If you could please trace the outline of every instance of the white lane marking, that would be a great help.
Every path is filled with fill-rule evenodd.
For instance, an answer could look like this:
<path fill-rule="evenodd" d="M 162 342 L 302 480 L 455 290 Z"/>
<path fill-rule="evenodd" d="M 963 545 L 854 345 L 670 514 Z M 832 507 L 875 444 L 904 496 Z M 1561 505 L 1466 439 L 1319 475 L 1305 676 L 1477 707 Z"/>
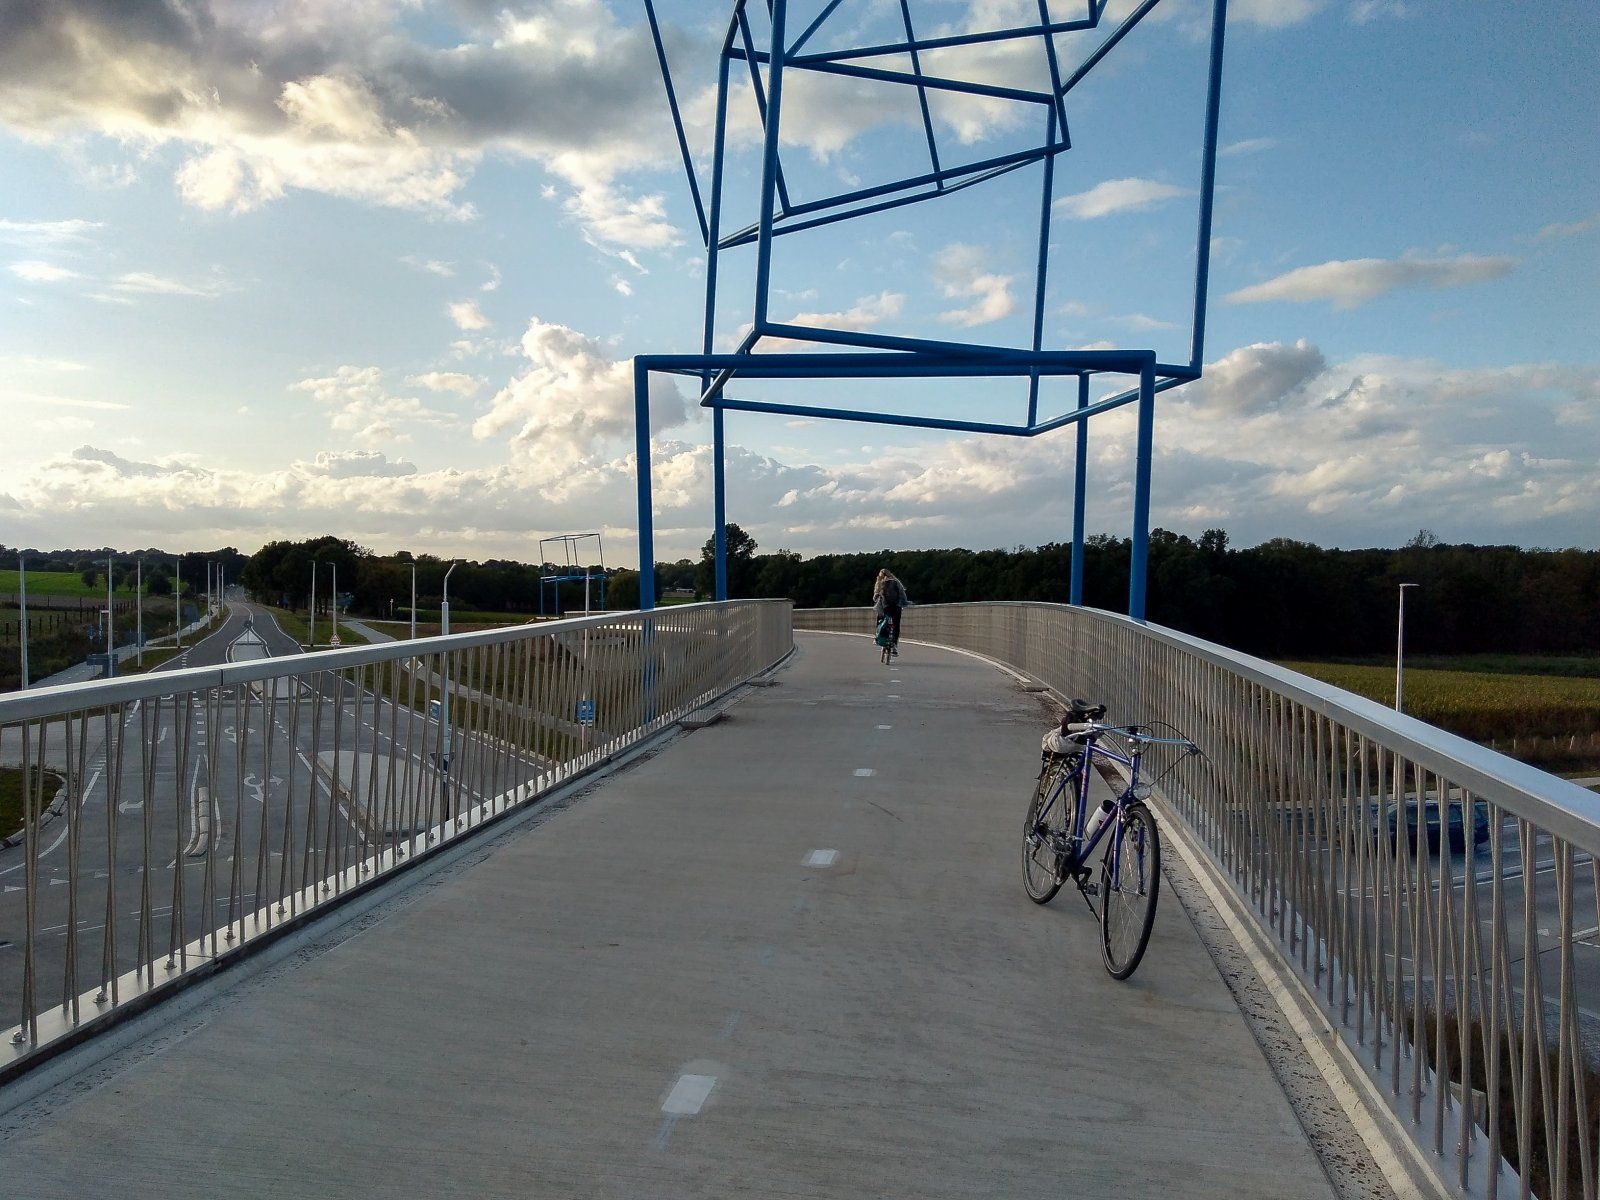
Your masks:
<path fill-rule="evenodd" d="M 875 728 L 879 731 L 887 731 L 893 729 L 892 725 L 886 724 L 878 724 Z"/>
<path fill-rule="evenodd" d="M 876 772 L 875 769 L 867 768 L 859 768 L 854 770 L 854 776 L 863 778 L 875 776 Z"/>
<path fill-rule="evenodd" d="M 886 697 L 891 700 L 896 700 L 900 699 L 900 694 L 890 694 Z"/>
<path fill-rule="evenodd" d="M 692 1074 L 686 1074 L 679 1077 L 661 1107 L 662 1111 L 670 1115 L 688 1116 L 698 1114 L 717 1082 L 716 1076 Z"/>
<path fill-rule="evenodd" d="M 809 853 L 803 861 L 803 866 L 824 867 L 832 866 L 838 860 L 839 852 L 835 849 L 816 849 Z"/>
<path fill-rule="evenodd" d="M 64 819 L 60 822 L 62 829 L 53 843 L 38 854 L 37 858 L 42 859 L 56 850 L 67 838 L 70 828 L 70 820 Z M 98 782 L 102 772 L 98 766 L 93 772 L 87 785 L 84 790 L 78 803 L 80 813 L 90 794 Z M 27 863 L 22 862 L 0 871 L 0 875 L 8 874 L 23 868 Z"/>

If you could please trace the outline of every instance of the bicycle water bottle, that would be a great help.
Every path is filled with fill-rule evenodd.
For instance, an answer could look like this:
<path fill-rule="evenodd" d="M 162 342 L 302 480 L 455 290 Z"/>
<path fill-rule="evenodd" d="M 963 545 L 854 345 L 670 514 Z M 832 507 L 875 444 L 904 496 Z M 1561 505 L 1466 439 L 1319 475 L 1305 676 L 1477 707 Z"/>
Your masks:
<path fill-rule="evenodd" d="M 1083 843 L 1086 847 L 1091 843 L 1101 827 L 1111 814 L 1115 807 L 1112 800 L 1108 799 L 1101 802 L 1100 806 L 1091 813 L 1085 827 L 1083 838 Z"/>

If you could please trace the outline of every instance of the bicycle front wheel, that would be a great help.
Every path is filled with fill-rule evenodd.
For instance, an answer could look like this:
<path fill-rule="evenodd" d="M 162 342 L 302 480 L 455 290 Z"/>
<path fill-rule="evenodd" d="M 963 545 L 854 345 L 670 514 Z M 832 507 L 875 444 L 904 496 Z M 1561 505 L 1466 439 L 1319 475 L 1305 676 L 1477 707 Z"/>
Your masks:
<path fill-rule="evenodd" d="M 1151 936 L 1159 892 L 1160 868 L 1160 836 L 1153 816 L 1144 804 L 1137 800 L 1126 803 L 1102 862 L 1100 897 L 1100 913 L 1103 959 L 1108 972 L 1116 979 L 1127 979 L 1139 965 Z"/>
<path fill-rule="evenodd" d="M 1053 767 L 1042 772 L 1028 810 L 1024 833 L 1023 864 L 1025 890 L 1030 898 L 1037 904 L 1047 903 L 1058 893 L 1063 881 L 1060 860 L 1056 847 L 1065 831 L 1069 796 L 1064 792 L 1049 804 L 1049 799 L 1060 776 L 1060 769 Z"/>

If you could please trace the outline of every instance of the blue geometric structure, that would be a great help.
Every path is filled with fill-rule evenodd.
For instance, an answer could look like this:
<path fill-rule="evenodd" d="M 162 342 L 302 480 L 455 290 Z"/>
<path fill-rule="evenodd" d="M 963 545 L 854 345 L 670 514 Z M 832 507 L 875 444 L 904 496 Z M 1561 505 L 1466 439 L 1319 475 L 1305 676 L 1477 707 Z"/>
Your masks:
<path fill-rule="evenodd" d="M 1161 1 L 1144 0 L 1075 65 L 1059 57 L 1057 36 L 1101 29 L 1108 0 L 1077 0 L 1073 19 L 1057 19 L 1061 1 L 1037 0 L 1038 23 L 931 37 L 916 34 L 916 0 L 898 0 L 903 39 L 815 50 L 824 29 L 845 37 L 861 0 L 770 0 L 762 7 L 735 0 L 720 53 L 709 201 L 703 200 L 653 2 L 644 0 L 679 147 L 707 254 L 704 334 L 700 353 L 637 356 L 634 361 L 642 608 L 654 606 L 654 574 L 648 383 L 653 371 L 699 379 L 701 406 L 712 409 L 716 599 L 726 599 L 724 412 L 731 410 L 1031 438 L 1076 423 L 1077 464 L 1070 601 L 1081 605 L 1088 419 L 1132 402 L 1138 405 L 1129 615 L 1144 619 L 1155 395 L 1199 377 L 1202 369 L 1226 0 L 1213 0 L 1196 246 L 1190 361 L 1164 364 L 1151 349 L 1051 350 L 1043 345 L 1055 158 L 1071 148 L 1067 104 L 1073 90 Z M 1042 168 L 1031 345 L 1020 347 L 954 342 L 778 322 L 769 317 L 774 240 L 892 208 L 935 200 L 1035 165 Z M 798 196 L 788 183 L 780 149 L 785 79 L 801 71 L 848 77 L 915 89 L 927 151 L 927 167 L 880 183 L 817 196 Z M 726 391 L 734 380 L 824 380 L 1007 377 L 1028 379 L 1026 418 L 1009 423 L 738 399 Z M 1038 140 L 1000 155 L 968 160 L 942 146 L 929 103 L 930 92 L 972 95 L 1029 106 L 1037 114 Z M 728 232 L 723 229 L 730 78 L 738 62 L 746 66 L 763 133 L 759 205 L 753 221 Z M 1037 45 L 1048 87 L 1011 86 L 932 73 L 923 60 L 955 48 L 1021 40 Z M 722 253 L 751 245 L 756 255 L 753 321 L 733 353 L 712 353 L 713 326 Z M 1051 376 L 1077 379 L 1077 408 L 1041 419 L 1040 380 Z M 1102 374 L 1127 376 L 1131 385 L 1091 403 L 1090 381 Z M 821 351 L 757 352 L 763 340 L 815 343 Z M 803 8 L 815 13 L 796 36 L 790 34 L 790 16 Z M 765 47 L 759 48 L 751 10 L 769 23 Z"/>

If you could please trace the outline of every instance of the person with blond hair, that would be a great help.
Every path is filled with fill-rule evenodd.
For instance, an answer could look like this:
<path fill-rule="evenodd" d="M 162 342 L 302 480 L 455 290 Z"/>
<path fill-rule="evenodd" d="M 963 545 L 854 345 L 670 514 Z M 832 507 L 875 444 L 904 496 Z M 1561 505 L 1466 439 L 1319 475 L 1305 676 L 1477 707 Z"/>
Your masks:
<path fill-rule="evenodd" d="M 891 656 L 898 654 L 898 646 L 903 608 L 910 602 L 904 586 L 886 567 L 879 571 L 874 584 L 873 599 L 875 624 L 886 617 L 890 624 L 889 644 Z"/>

